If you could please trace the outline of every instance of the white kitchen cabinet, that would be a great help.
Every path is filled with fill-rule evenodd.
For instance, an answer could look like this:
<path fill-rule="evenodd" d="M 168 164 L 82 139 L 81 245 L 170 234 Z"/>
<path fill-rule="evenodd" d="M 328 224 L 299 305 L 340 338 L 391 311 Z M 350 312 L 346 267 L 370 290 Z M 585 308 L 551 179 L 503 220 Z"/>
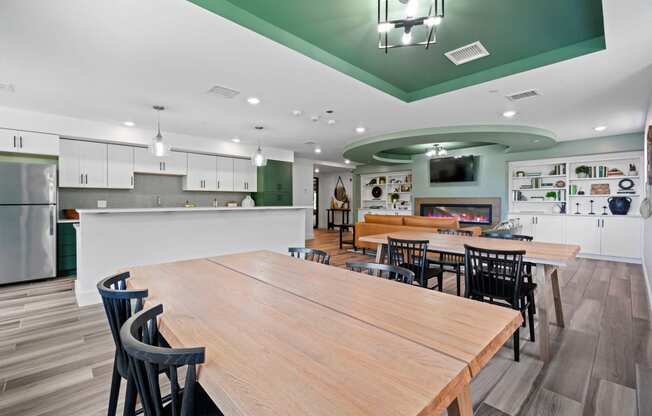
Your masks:
<path fill-rule="evenodd" d="M 253 166 L 250 159 L 234 159 L 234 190 L 238 192 L 256 192 L 257 188 L 257 168 Z"/>
<path fill-rule="evenodd" d="M 204 191 L 213 191 L 217 190 L 217 157 L 208 155 L 189 153 L 187 155 L 187 174 L 184 178 L 183 183 L 183 190 Z"/>
<path fill-rule="evenodd" d="M 636 258 L 641 258 L 642 254 L 642 230 L 643 226 L 641 218 L 636 217 L 618 216 L 611 216 L 602 218 L 601 231 L 601 254 L 606 256 Z"/>
<path fill-rule="evenodd" d="M 31 154 L 55 156 L 59 156 L 59 137 L 55 135 L 4 129 L 0 129 L 0 151 L 7 152 Z"/>
<path fill-rule="evenodd" d="M 187 154 L 182 152 L 169 152 L 168 156 L 161 158 L 154 156 L 148 148 L 139 147 L 134 149 L 135 165 L 135 172 L 155 174 L 180 175 L 187 175 Z"/>
<path fill-rule="evenodd" d="M 566 243 L 579 245 L 581 254 L 601 255 L 601 233 L 600 220 L 603 218 L 595 217 L 576 216 L 574 217 L 570 216 L 566 218 Z"/>
<path fill-rule="evenodd" d="M 217 157 L 217 191 L 234 191 L 234 159 L 226 157 Z"/>
<path fill-rule="evenodd" d="M 134 148 L 129 146 L 116 145 L 110 144 L 108 146 L 107 183 L 108 188 L 119 189 L 134 189 Z"/>
<path fill-rule="evenodd" d="M 534 241 L 554 243 L 563 243 L 564 239 L 564 230 L 565 222 L 563 216 L 548 215 L 518 214 L 513 214 L 508 217 L 511 219 L 518 219 L 521 226 L 519 234 L 533 237 Z"/>
<path fill-rule="evenodd" d="M 100 188 L 107 187 L 107 144 L 103 143 L 61 139 L 60 144 L 59 171 L 59 187 L 79 187 Z"/>
<path fill-rule="evenodd" d="M 534 215 L 513 214 L 509 216 L 509 219 L 517 220 L 521 227 L 517 234 L 530 236 L 534 237 Z"/>

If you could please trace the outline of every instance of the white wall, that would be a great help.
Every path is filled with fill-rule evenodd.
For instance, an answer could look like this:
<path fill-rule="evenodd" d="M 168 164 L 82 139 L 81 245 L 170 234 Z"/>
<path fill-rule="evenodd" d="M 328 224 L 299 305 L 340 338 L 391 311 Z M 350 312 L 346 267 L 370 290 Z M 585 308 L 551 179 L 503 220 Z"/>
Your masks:
<path fill-rule="evenodd" d="M 643 261 L 647 279 L 648 289 L 648 298 L 652 303 L 652 217 L 645 220 L 644 225 Z M 652 149 L 649 148 L 647 140 L 647 132 L 648 126 L 652 126 L 652 94 L 651 98 L 646 122 L 645 139 L 645 178 L 648 178 L 649 174 L 647 171 L 647 160 Z M 647 182 L 647 197 L 652 199 L 652 184 Z"/>
<path fill-rule="evenodd" d="M 331 199 L 334 194 L 335 185 L 336 185 L 338 177 L 341 177 L 348 195 L 352 202 L 353 197 L 352 190 L 352 172 L 348 171 L 341 171 L 343 172 L 314 174 L 319 178 L 319 228 L 325 229 L 327 226 L 327 216 L 326 209 L 330 208 Z M 335 222 L 340 223 L 340 214 L 336 213 Z M 352 216 L 354 212 L 350 212 L 350 222 L 354 221 Z"/>
<path fill-rule="evenodd" d="M 110 141 L 124 143 L 148 145 L 154 134 L 153 126 L 149 129 L 131 128 L 120 125 L 50 114 L 4 107 L 0 107 L 0 128 L 12 129 L 48 133 L 68 137 Z M 222 140 L 215 138 L 193 136 L 163 131 L 164 138 L 173 148 L 180 150 L 215 153 L 224 155 L 249 157 L 256 151 L 255 146 L 234 143 L 229 140 Z M 263 149 L 269 159 L 273 159 L 290 162 L 294 162 L 294 152 L 278 148 L 264 147 Z"/>
<path fill-rule="evenodd" d="M 309 206 L 313 206 L 313 176 L 314 162 L 311 160 L 298 158 L 294 160 L 292 175 L 293 175 L 293 205 Z M 312 210 L 306 213 L 306 239 L 310 239 L 314 238 L 313 223 L 313 215 Z"/>

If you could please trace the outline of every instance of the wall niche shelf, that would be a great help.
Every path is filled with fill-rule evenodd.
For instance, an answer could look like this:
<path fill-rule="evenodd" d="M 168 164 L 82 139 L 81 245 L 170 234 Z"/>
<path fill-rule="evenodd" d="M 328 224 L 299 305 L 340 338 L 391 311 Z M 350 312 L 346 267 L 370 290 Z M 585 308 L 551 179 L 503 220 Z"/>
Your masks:
<path fill-rule="evenodd" d="M 361 183 L 361 206 L 358 212 L 358 220 L 362 222 L 365 214 L 392 215 L 412 215 L 413 209 L 413 188 L 412 175 L 411 171 L 403 171 L 379 174 L 373 174 L 361 175 L 360 179 Z M 395 193 L 398 198 L 392 198 Z M 372 194 L 376 191 L 376 195 Z"/>

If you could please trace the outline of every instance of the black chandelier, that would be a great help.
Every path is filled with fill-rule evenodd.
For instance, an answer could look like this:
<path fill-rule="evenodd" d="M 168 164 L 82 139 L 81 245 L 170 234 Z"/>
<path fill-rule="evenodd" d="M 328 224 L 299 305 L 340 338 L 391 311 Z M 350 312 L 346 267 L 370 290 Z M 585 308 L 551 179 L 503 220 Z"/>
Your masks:
<path fill-rule="evenodd" d="M 418 0 L 391 0 L 392 6 L 390 11 L 390 0 L 384 0 L 384 10 L 382 6 L 383 0 L 378 0 L 378 28 L 379 40 L 378 47 L 388 53 L 388 49 L 410 46 L 424 46 L 427 50 L 430 45 L 436 43 L 436 29 L 441 23 L 444 17 L 444 0 L 422 0 L 421 5 Z"/>

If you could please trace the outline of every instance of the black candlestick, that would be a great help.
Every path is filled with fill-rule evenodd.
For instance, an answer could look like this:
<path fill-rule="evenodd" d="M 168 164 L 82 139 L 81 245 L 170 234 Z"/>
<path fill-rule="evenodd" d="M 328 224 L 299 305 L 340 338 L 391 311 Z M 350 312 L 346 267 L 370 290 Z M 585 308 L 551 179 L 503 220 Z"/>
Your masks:
<path fill-rule="evenodd" d="M 607 210 L 607 206 L 603 206 L 603 214 L 601 215 L 608 215 Z"/>
<path fill-rule="evenodd" d="M 589 215 L 595 215 L 594 209 L 593 208 L 594 200 L 590 200 L 590 210 Z"/>
<path fill-rule="evenodd" d="M 580 203 L 576 203 L 576 208 L 577 206 L 575 214 L 578 215 L 580 214 L 579 209 Z"/>

